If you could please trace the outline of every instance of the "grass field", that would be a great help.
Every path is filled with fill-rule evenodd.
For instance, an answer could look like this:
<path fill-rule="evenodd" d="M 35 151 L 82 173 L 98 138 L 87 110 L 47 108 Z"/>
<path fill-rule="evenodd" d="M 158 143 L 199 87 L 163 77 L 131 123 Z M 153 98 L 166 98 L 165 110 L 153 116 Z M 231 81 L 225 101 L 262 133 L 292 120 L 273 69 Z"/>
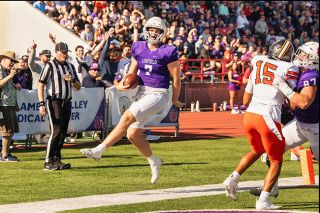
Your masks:
<path fill-rule="evenodd" d="M 161 178 L 156 185 L 150 185 L 150 169 L 147 162 L 132 145 L 122 145 L 112 147 L 104 153 L 104 158 L 98 162 L 83 157 L 78 149 L 88 146 L 92 147 L 96 144 L 80 143 L 76 146 L 66 147 L 63 150 L 63 161 L 72 163 L 72 169 L 50 172 L 42 170 L 44 161 L 45 149 L 23 150 L 17 150 L 14 154 L 20 158 L 21 162 L 17 163 L 0 163 L 0 170 L 2 180 L 0 184 L 0 204 L 26 202 L 100 194 L 109 194 L 113 193 L 188 186 L 221 183 L 233 170 L 244 153 L 250 149 L 244 136 L 238 138 L 203 140 L 182 141 L 157 143 L 152 143 L 154 154 L 162 157 L 165 163 L 161 170 Z M 240 202 L 231 202 L 224 196 L 211 196 L 200 198 L 192 198 L 179 200 L 155 202 L 151 204 L 124 205 L 119 207 L 108 207 L 102 212 L 122 212 L 121 208 L 133 210 L 132 212 L 155 210 L 160 204 L 163 208 L 174 209 L 229 208 L 249 208 L 254 206 L 254 198 L 244 191 Z M 319 199 L 318 195 L 319 189 L 291 189 L 282 191 L 283 195 L 278 198 L 280 204 L 287 203 L 290 208 L 313 211 L 319 208 Z M 289 153 L 286 152 L 281 177 L 290 177 L 301 176 L 300 162 L 289 160 Z M 241 177 L 241 181 L 263 179 L 267 170 L 265 164 L 258 161 Z M 314 164 L 315 174 L 319 174 L 318 165 Z M 299 194 L 303 199 L 298 198 L 294 194 Z M 182 203 L 188 203 L 184 208 Z M 299 205 L 292 205 L 293 201 Z M 101 211 L 97 208 L 96 212 Z"/>

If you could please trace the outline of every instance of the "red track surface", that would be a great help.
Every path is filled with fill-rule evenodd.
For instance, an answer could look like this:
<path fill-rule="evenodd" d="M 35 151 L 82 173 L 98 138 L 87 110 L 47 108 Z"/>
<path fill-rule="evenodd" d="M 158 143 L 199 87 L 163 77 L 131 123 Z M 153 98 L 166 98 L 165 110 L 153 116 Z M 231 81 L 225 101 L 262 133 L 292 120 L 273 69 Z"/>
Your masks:
<path fill-rule="evenodd" d="M 218 112 L 191 112 L 181 111 L 179 117 L 180 128 L 179 131 L 179 136 L 176 140 L 187 139 L 201 139 L 220 138 L 224 138 L 241 136 L 245 135 L 243 128 L 243 114 L 239 115 L 231 115 L 230 111 Z M 173 136 L 175 131 L 173 127 L 168 127 L 158 128 L 154 127 L 156 128 L 151 128 L 152 135 L 160 135 Z"/>

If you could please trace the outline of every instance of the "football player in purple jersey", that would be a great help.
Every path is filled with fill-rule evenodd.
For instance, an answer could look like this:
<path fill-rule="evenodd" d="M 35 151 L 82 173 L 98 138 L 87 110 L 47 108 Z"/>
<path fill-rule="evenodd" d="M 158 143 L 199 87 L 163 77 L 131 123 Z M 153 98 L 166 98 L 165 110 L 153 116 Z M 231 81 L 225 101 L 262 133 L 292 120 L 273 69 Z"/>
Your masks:
<path fill-rule="evenodd" d="M 164 109 L 169 100 L 169 90 L 170 80 L 172 80 L 172 103 L 178 107 L 184 106 L 178 99 L 180 91 L 181 82 L 180 75 L 180 68 L 178 60 L 178 53 L 176 47 L 163 44 L 162 41 L 166 33 L 166 26 L 164 21 L 158 17 L 153 17 L 148 20 L 143 29 L 143 33 L 146 41 L 138 41 L 133 43 L 131 50 L 132 58 L 128 73 L 136 72 L 139 77 L 139 84 L 137 93 L 133 99 L 134 101 L 128 110 L 125 111 L 118 124 L 109 135 L 105 138 L 103 142 L 93 149 L 81 149 L 80 152 L 89 158 L 92 158 L 96 160 L 101 159 L 104 150 L 108 148 L 117 142 L 127 133 L 128 138 L 148 161 L 150 165 L 152 174 L 151 181 L 153 185 L 159 178 L 160 167 L 163 161 L 160 158 L 153 155 L 150 145 L 143 134 L 144 130 L 144 125 L 149 117 Z M 123 86 L 123 79 L 116 86 L 117 90 L 124 91 L 128 90 L 129 85 Z"/>
<path fill-rule="evenodd" d="M 293 148 L 306 142 L 309 141 L 315 157 L 319 162 L 319 88 L 319 42 L 307 42 L 297 49 L 293 63 L 302 71 L 298 78 L 296 93 L 289 87 L 283 81 L 276 83 L 282 93 L 286 95 L 289 99 L 294 112 L 295 119 L 289 123 L 283 128 L 283 132 L 286 142 L 287 149 Z"/>
<path fill-rule="evenodd" d="M 285 95 L 289 98 L 294 115 L 294 119 L 283 127 L 282 132 L 285 138 L 286 148 L 285 146 L 286 151 L 290 149 L 301 145 L 306 142 L 310 142 L 313 153 L 319 163 L 319 87 L 319 42 L 307 42 L 299 47 L 296 52 L 293 62 L 294 65 L 299 66 L 300 72 L 295 93 L 282 78 L 277 78 L 274 84 Z M 276 184 L 271 191 L 271 195 L 276 197 L 278 194 L 278 185 Z M 251 191 L 250 193 L 258 196 L 262 190 L 259 187 L 255 192 Z"/>

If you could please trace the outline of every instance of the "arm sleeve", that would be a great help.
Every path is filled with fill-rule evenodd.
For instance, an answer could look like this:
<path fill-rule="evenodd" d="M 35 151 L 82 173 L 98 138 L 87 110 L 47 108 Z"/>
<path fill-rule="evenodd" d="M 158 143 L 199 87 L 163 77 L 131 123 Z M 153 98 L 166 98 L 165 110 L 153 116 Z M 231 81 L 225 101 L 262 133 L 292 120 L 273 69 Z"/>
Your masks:
<path fill-rule="evenodd" d="M 169 57 L 168 63 L 170 63 L 178 60 L 179 59 L 178 54 L 177 48 L 175 47 L 174 47 Z"/>
<path fill-rule="evenodd" d="M 252 74 L 253 73 L 251 73 L 248 80 L 245 90 L 247 93 L 253 94 L 253 89 L 252 76 L 251 78 Z"/>
<path fill-rule="evenodd" d="M 245 72 L 243 76 L 243 78 L 247 78 L 248 79 L 250 75 L 251 71 L 251 67 L 248 67 Z"/>
<path fill-rule="evenodd" d="M 41 69 L 39 69 L 36 67 L 35 58 L 36 51 L 32 48 L 29 54 L 28 62 L 29 68 L 30 68 L 32 72 L 41 73 Z"/>
<path fill-rule="evenodd" d="M 40 83 L 46 84 L 50 75 L 51 75 L 52 69 L 52 65 L 50 61 L 49 63 L 47 63 L 43 69 L 42 69 L 39 80 Z"/>
<path fill-rule="evenodd" d="M 110 37 L 105 44 L 103 48 L 102 52 L 99 59 L 99 63 L 100 67 L 102 63 L 104 60 L 107 60 L 107 55 L 110 44 L 110 39 L 111 41 Z"/>
<path fill-rule="evenodd" d="M 104 86 L 102 80 L 97 80 L 95 83 L 95 87 L 103 87 Z"/>
<path fill-rule="evenodd" d="M 298 67 L 294 66 L 295 67 L 290 67 L 285 75 L 285 80 L 290 83 L 291 88 L 296 88 L 299 75 L 299 71 Z"/>
<path fill-rule="evenodd" d="M 72 77 L 78 81 L 80 82 L 78 77 L 77 73 L 73 64 L 69 63 L 69 65 L 72 71 Z"/>
<path fill-rule="evenodd" d="M 137 46 L 137 42 L 135 42 L 132 44 L 131 51 L 131 57 L 137 60 L 136 50 Z"/>

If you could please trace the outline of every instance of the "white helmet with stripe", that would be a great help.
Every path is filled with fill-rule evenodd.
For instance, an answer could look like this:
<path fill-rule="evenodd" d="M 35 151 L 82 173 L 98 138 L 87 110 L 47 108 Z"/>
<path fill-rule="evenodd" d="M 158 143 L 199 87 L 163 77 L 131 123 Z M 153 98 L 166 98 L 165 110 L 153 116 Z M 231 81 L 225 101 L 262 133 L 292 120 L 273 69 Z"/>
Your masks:
<path fill-rule="evenodd" d="M 319 43 L 317 42 L 312 42 L 307 42 L 299 47 L 297 50 L 293 61 L 294 65 L 308 69 L 314 69 L 319 70 Z"/>
<path fill-rule="evenodd" d="M 294 48 L 291 42 L 287 40 L 279 40 L 270 45 L 269 50 L 267 54 L 269 57 L 275 60 L 285 61 L 287 62 L 291 62 L 294 54 Z"/>
<path fill-rule="evenodd" d="M 161 42 L 166 33 L 166 25 L 164 21 L 159 17 L 153 17 L 149 19 L 148 19 L 143 29 L 143 32 L 144 36 L 148 43 L 154 44 L 159 43 Z M 161 33 L 155 38 L 153 38 L 149 35 L 148 28 L 153 28 L 160 29 L 161 31 Z"/>

